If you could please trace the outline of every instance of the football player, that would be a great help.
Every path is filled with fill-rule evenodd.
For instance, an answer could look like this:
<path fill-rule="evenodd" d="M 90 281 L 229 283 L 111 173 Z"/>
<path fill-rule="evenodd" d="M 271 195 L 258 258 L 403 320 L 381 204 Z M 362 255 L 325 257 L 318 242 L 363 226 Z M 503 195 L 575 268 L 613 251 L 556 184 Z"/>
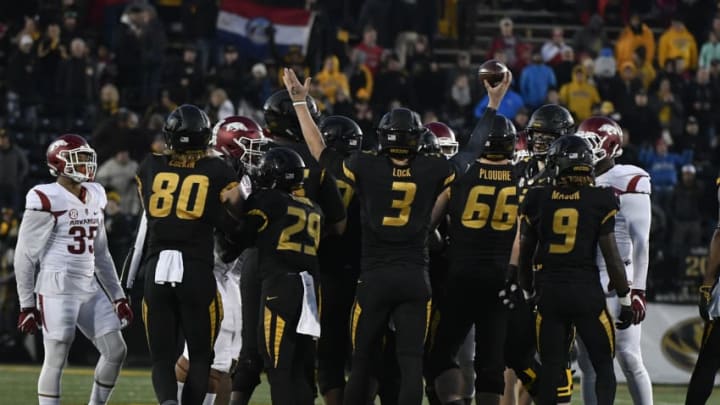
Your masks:
<path fill-rule="evenodd" d="M 518 271 L 519 283 L 526 301 L 537 308 L 536 323 L 536 343 L 540 357 L 542 377 L 539 381 L 537 404 L 557 404 L 557 389 L 568 360 L 568 339 L 574 327 L 584 342 L 597 375 L 595 388 L 598 404 L 609 405 L 614 403 L 616 385 L 613 364 L 615 341 L 612 319 L 607 310 L 596 261 L 598 242 L 606 264 L 612 290 L 618 295 L 621 307 L 616 328 L 625 330 L 633 321 L 629 288 L 623 262 L 617 248 L 614 233 L 614 220 L 618 207 L 613 190 L 593 186 L 593 153 L 588 142 L 578 136 L 566 135 L 557 139 L 548 150 L 545 170 L 553 174 L 553 181 L 546 185 L 529 189 L 520 209 L 521 235 Z"/>
<path fill-rule="evenodd" d="M 345 367 L 349 359 L 350 334 L 349 316 L 355 294 L 355 289 L 360 270 L 360 214 L 357 196 L 351 186 L 342 179 L 336 179 L 336 185 L 342 196 L 347 215 L 347 228 L 343 234 L 329 237 L 323 239 L 319 257 L 320 261 L 321 297 L 322 306 L 321 317 L 322 335 L 318 342 L 317 350 L 318 364 L 318 386 L 326 405 L 342 405 L 345 382 Z M 321 121 L 319 129 L 327 145 L 346 156 L 361 149 L 363 133 L 358 124 L 351 119 L 343 116 L 328 116 Z"/>
<path fill-rule="evenodd" d="M 607 117 L 592 117 L 580 123 L 576 134 L 587 140 L 593 148 L 596 182 L 598 186 L 607 187 L 614 191 L 619 200 L 620 207 L 615 220 L 615 235 L 631 288 L 631 298 L 633 310 L 636 316 L 631 327 L 616 332 L 616 358 L 626 377 L 629 391 L 635 405 L 651 405 L 653 401 L 652 387 L 649 375 L 643 363 L 641 348 L 641 329 L 640 322 L 645 318 L 645 292 L 649 258 L 649 236 L 651 223 L 650 178 L 647 172 L 636 166 L 615 164 L 615 158 L 622 154 L 622 130 L 616 122 Z M 578 340 L 579 357 L 578 362 L 582 371 L 583 399 L 585 404 L 593 405 L 597 403 L 593 389 L 595 385 L 595 374 L 582 341 Z M 616 293 L 607 291 L 608 275 L 605 263 L 602 257 L 598 254 L 601 284 L 607 295 L 607 308 L 613 317 L 618 318 L 620 307 Z"/>
<path fill-rule="evenodd" d="M 108 248 L 103 211 L 107 202 L 105 190 L 100 184 L 93 182 L 96 170 L 96 153 L 81 136 L 68 134 L 59 137 L 49 145 L 46 155 L 50 173 L 57 178 L 57 182 L 33 187 L 26 195 L 26 207 L 20 227 L 14 262 L 21 311 L 17 328 L 24 333 L 36 333 L 42 328 L 44 351 L 44 359 L 38 382 L 38 402 L 42 405 L 60 405 L 61 377 L 77 327 L 94 345 L 99 353 L 89 405 L 107 404 L 126 356 L 126 346 L 120 331 L 132 321 L 133 313 L 123 292 Z"/>
<path fill-rule="evenodd" d="M 222 304 L 213 272 L 213 232 L 215 228 L 228 231 L 233 222 L 226 209 L 235 210 L 246 196 L 238 186 L 237 176 L 233 169 L 207 148 L 212 134 L 209 119 L 203 111 L 193 105 L 181 105 L 167 117 L 163 130 L 170 153 L 166 155 L 149 155 L 138 169 L 137 179 L 147 223 L 147 236 L 143 253 L 144 294 L 143 311 L 152 364 L 153 385 L 159 404 L 177 404 L 177 382 L 174 368 L 177 358 L 178 337 L 181 329 L 188 347 L 189 363 L 181 400 L 185 404 L 201 404 L 206 396 L 213 355 L 213 348 L 223 317 Z"/>
<path fill-rule="evenodd" d="M 210 373 L 207 392 L 203 405 L 228 404 L 230 399 L 231 387 L 230 373 L 237 363 L 241 346 L 242 313 L 241 308 L 239 264 L 243 262 L 237 260 L 239 253 L 237 247 L 226 243 L 224 234 L 216 230 L 215 240 L 214 265 L 213 270 L 221 300 L 224 314 L 214 348 L 214 358 Z M 253 188 L 248 174 L 254 173 L 264 150 L 267 140 L 260 125 L 251 118 L 238 116 L 231 116 L 220 121 L 214 126 L 210 143 L 216 153 L 236 170 L 244 183 L 248 196 Z M 180 397 L 186 380 L 189 355 L 186 344 L 184 352 L 176 364 L 176 374 L 178 382 L 178 397 Z"/>
<path fill-rule="evenodd" d="M 490 100 L 489 106 L 474 131 L 466 148 L 450 159 L 419 154 L 420 135 L 427 130 L 421 125 L 419 114 L 404 108 L 393 109 L 383 117 L 378 128 L 379 148 L 377 152 L 355 153 L 347 157 L 327 148 L 308 108 L 306 97 L 311 81 L 301 84 L 292 70 L 284 69 L 283 80 L 292 98 L 306 140 L 312 154 L 320 163 L 353 186 L 358 195 L 361 210 L 363 240 L 360 278 L 351 317 L 353 352 L 352 370 L 344 396 L 344 404 L 366 404 L 371 374 L 370 356 L 378 347 L 382 333 L 391 318 L 396 330 L 396 351 L 401 373 L 398 404 L 419 404 L 422 400 L 422 357 L 431 304 L 427 268 L 428 260 L 427 243 L 431 213 L 437 196 L 468 168 L 482 151 L 498 106 L 511 82 L 511 76 L 508 72 L 503 81 L 495 87 L 485 84 Z"/>
<path fill-rule="evenodd" d="M 259 271 L 262 284 L 261 298 L 263 319 L 258 339 L 270 383 L 272 402 L 276 404 L 292 404 L 307 405 L 313 403 L 313 377 L 306 374 L 313 371 L 314 361 L 314 338 L 318 338 L 321 331 L 317 305 L 315 284 L 318 276 L 317 250 L 319 246 L 323 221 L 322 210 L 312 200 L 295 194 L 302 194 L 305 165 L 299 154 L 289 148 L 277 147 L 266 152 L 261 161 L 256 181 L 258 188 L 245 203 L 244 223 L 239 232 L 243 241 L 249 241 L 258 248 Z"/>
<path fill-rule="evenodd" d="M 307 145 L 304 144 L 299 123 L 289 95 L 285 89 L 272 94 L 264 104 L 263 111 L 266 124 L 265 135 L 270 139 L 266 148 L 286 147 L 298 153 L 306 164 L 305 175 L 301 190 L 296 192 L 319 204 L 325 216 L 325 220 L 329 228 L 333 228 L 333 233 L 342 233 L 345 225 L 345 210 L 342 198 L 336 185 L 335 178 L 320 167 L 310 154 Z M 234 405 L 243 405 L 248 404 L 254 390 L 260 382 L 260 374 L 262 370 L 262 360 L 256 339 L 259 323 L 260 297 L 261 283 L 257 268 L 257 250 L 252 248 L 244 251 L 241 272 L 241 294 L 243 313 L 243 344 L 239 363 L 233 379 Z M 313 121 L 319 119 L 319 113 L 313 98 L 308 96 L 307 100 Z M 314 373 L 306 373 L 314 378 Z"/>
<path fill-rule="evenodd" d="M 456 139 L 456 136 L 453 130 L 445 124 L 441 122 L 432 122 L 425 124 L 425 127 L 433 133 L 437 138 L 441 149 L 441 153 L 448 159 L 452 158 L 458 152 L 459 144 Z"/>
<path fill-rule="evenodd" d="M 504 369 L 503 348 L 505 343 L 506 311 L 496 294 L 504 285 L 506 268 L 516 231 L 518 203 L 517 182 L 510 160 L 514 152 L 516 131 L 511 121 L 498 113 L 495 118 L 483 153 L 464 175 L 439 197 L 437 206 L 446 208 L 449 215 L 449 274 L 445 293 L 439 308 L 438 324 L 431 340 L 432 345 L 429 359 L 430 381 L 434 381 L 436 395 L 443 404 L 463 404 L 465 400 L 463 393 L 468 391 L 463 386 L 465 382 L 455 359 L 458 350 L 473 326 L 483 332 L 475 334 L 475 379 L 469 383 L 475 386 L 477 404 L 497 404 L 504 391 Z"/>
<path fill-rule="evenodd" d="M 715 230 L 711 241 L 708 265 L 700 288 L 698 306 L 700 315 L 705 322 L 702 343 L 689 385 L 685 405 L 705 405 L 713 391 L 715 378 L 720 366 L 720 313 L 718 305 L 720 298 L 717 283 L 720 272 L 720 215 L 718 225 Z M 715 183 L 720 186 L 720 177 Z M 717 197 L 720 203 L 720 188 Z M 711 317 L 711 303 L 713 309 Z"/>

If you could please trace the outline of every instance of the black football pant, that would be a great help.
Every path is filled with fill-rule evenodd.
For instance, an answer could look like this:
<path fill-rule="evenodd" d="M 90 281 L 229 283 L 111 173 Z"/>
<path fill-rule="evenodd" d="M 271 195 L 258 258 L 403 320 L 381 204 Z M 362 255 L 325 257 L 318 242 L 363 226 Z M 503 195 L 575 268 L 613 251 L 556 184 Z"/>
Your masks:
<path fill-rule="evenodd" d="M 507 311 L 498 298 L 498 293 L 504 286 L 504 279 L 475 279 L 463 277 L 451 277 L 447 283 L 447 289 L 439 307 L 434 315 L 433 328 L 429 338 L 430 344 L 428 383 L 432 381 L 445 371 L 452 368 L 459 368 L 457 361 L 457 352 L 474 324 L 475 328 L 475 355 L 474 366 L 476 374 L 475 388 L 477 393 L 494 393 L 502 395 L 504 391 L 504 349 L 507 319 Z"/>
<path fill-rule="evenodd" d="M 223 316 L 221 299 L 216 287 L 212 263 L 185 259 L 184 264 L 183 282 L 174 286 L 167 284 L 157 285 L 154 281 L 158 255 L 147 258 L 145 265 L 145 289 L 142 309 L 152 364 L 152 383 L 159 403 L 170 400 L 177 400 L 177 386 L 175 366 L 178 356 L 179 338 L 184 335 L 190 356 L 188 372 L 182 395 L 182 403 L 188 405 L 201 405 L 207 392 L 209 375 L 214 353 L 213 349 Z"/>
<path fill-rule="evenodd" d="M 272 404 L 303 405 L 313 404 L 314 399 L 312 383 L 314 379 L 307 373 L 313 371 L 315 351 L 314 341 L 310 336 L 298 334 L 296 330 L 301 312 L 304 291 L 301 277 L 296 273 L 272 276 L 262 282 L 261 310 L 262 314 L 262 326 L 258 333 L 258 344 L 261 350 L 271 389 Z"/>
<path fill-rule="evenodd" d="M 697 405 L 706 404 L 713 390 L 715 377 L 720 367 L 720 324 L 718 320 L 705 323 L 701 348 L 698 357 L 688 388 L 685 405 Z"/>
<path fill-rule="evenodd" d="M 357 287 L 356 298 L 351 315 L 351 341 L 353 346 L 352 371 L 344 393 L 344 405 L 366 405 L 369 399 L 370 385 L 373 372 L 372 359 L 382 343 L 382 337 L 391 318 L 396 330 L 396 354 L 400 370 L 400 384 L 397 404 L 403 405 L 416 405 L 421 403 L 423 393 L 422 370 L 422 360 L 430 313 L 430 287 L 427 272 L 423 269 L 391 268 L 384 268 L 365 272 L 360 276 Z"/>
<path fill-rule="evenodd" d="M 245 250 L 241 256 L 243 260 L 240 270 L 241 309 L 242 313 L 242 346 L 237 367 L 233 379 L 233 391 L 240 392 L 246 405 L 249 401 L 254 390 L 260 383 L 260 377 L 263 367 L 262 359 L 257 342 L 261 293 L 261 283 L 257 259 L 257 248 L 250 248 Z"/>
<path fill-rule="evenodd" d="M 586 344 L 590 359 L 597 375 L 595 390 L 599 405 L 610 405 L 614 403 L 616 388 L 616 383 L 613 366 L 615 340 L 613 321 L 606 308 L 605 298 L 601 287 L 597 282 L 565 284 L 551 283 L 545 282 L 538 289 L 539 297 L 536 324 L 536 337 L 541 366 L 542 377 L 539 381 L 537 404 L 542 405 L 557 403 L 557 389 L 561 382 L 563 372 L 568 362 L 568 336 L 572 335 L 573 326 Z"/>
<path fill-rule="evenodd" d="M 322 333 L 317 345 L 318 365 L 318 381 L 320 393 L 324 395 L 327 391 L 345 387 L 345 368 L 350 352 L 350 329 L 349 325 L 350 313 L 353 304 L 358 276 L 358 272 L 348 268 L 338 268 L 320 274 L 321 284 L 320 288 L 321 296 L 321 325 Z"/>

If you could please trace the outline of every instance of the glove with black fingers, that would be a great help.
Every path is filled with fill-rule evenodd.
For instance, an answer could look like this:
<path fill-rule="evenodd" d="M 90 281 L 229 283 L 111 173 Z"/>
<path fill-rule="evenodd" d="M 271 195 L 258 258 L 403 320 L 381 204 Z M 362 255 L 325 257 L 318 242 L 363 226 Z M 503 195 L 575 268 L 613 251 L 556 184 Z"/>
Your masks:
<path fill-rule="evenodd" d="M 699 294 L 698 307 L 699 313 L 702 319 L 706 322 L 710 322 L 709 311 L 709 307 L 711 299 L 712 285 L 702 285 L 699 289 Z"/>
<path fill-rule="evenodd" d="M 633 320 L 633 324 L 639 324 L 645 319 L 646 315 L 646 299 L 644 290 L 636 289 L 631 289 L 631 305 L 634 315 Z"/>
<path fill-rule="evenodd" d="M 17 327 L 20 332 L 26 334 L 35 334 L 42 325 L 41 316 L 40 312 L 34 307 L 30 307 L 21 309 L 18 320 Z"/>
<path fill-rule="evenodd" d="M 132 321 L 134 317 L 133 311 L 127 298 L 123 298 L 115 301 L 114 304 L 114 308 L 117 315 L 121 322 L 121 327 L 124 328 L 128 326 Z"/>
<path fill-rule="evenodd" d="M 632 304 L 629 292 L 625 293 L 625 295 L 621 296 L 618 293 L 621 308 L 618 320 L 615 324 L 616 328 L 621 330 L 629 328 L 632 324 L 635 316 L 632 306 Z"/>
<path fill-rule="evenodd" d="M 504 306 L 508 309 L 512 310 L 516 309 L 523 299 L 522 292 L 517 281 L 517 266 L 513 265 L 509 265 L 504 288 L 498 292 L 498 296 Z"/>

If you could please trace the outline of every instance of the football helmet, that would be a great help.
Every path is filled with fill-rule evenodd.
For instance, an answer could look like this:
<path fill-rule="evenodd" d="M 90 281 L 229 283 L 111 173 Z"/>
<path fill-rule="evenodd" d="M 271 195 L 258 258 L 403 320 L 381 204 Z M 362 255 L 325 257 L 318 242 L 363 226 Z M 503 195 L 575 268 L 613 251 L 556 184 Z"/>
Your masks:
<path fill-rule="evenodd" d="M 382 153 L 386 153 L 392 157 L 401 159 L 409 157 L 417 153 L 420 146 L 420 137 L 426 130 L 422 125 L 420 117 L 416 112 L 406 108 L 396 108 L 385 114 L 382 118 L 377 128 L 378 142 L 378 150 Z"/>
<path fill-rule="evenodd" d="M 362 130 L 357 123 L 348 117 L 338 115 L 334 115 L 324 118 L 319 126 L 319 130 L 324 138 L 327 145 L 344 154 L 348 154 L 351 152 L 360 150 L 362 145 L 363 134 Z"/>
<path fill-rule="evenodd" d="M 553 104 L 546 104 L 534 111 L 529 120 L 526 130 L 529 148 L 534 155 L 542 156 L 546 154 L 551 143 L 560 137 L 571 133 L 575 124 L 572 114 L 565 108 L 559 105 Z"/>
<path fill-rule="evenodd" d="M 257 175 L 255 179 L 258 186 L 262 188 L 270 188 L 277 189 L 289 192 L 302 188 L 304 179 L 305 164 L 301 156 L 293 150 L 285 147 L 276 147 L 267 151 L 262 157 L 259 166 Z"/>
<path fill-rule="evenodd" d="M 578 126 L 576 134 L 589 142 L 593 151 L 595 163 L 604 159 L 609 158 L 613 159 L 622 155 L 622 149 L 623 133 L 621 128 L 615 121 L 610 118 L 599 116 L 595 116 L 585 120 Z"/>
<path fill-rule="evenodd" d="M 239 116 L 232 116 L 219 121 L 213 128 L 210 144 L 215 150 L 225 157 L 240 161 L 247 168 L 256 168 L 267 144 L 268 140 L 264 135 L 261 126 L 251 118 Z"/>
<path fill-rule="evenodd" d="M 553 174 L 556 179 L 563 176 L 593 176 L 593 154 L 591 146 L 584 138 L 573 135 L 564 135 L 551 144 L 548 150 L 546 158 L 546 170 Z"/>
<path fill-rule="evenodd" d="M 481 155 L 483 157 L 490 160 L 495 160 L 512 159 L 514 153 L 517 134 L 514 124 L 503 115 L 497 114 L 494 119 L 490 133 L 485 143 L 485 147 Z"/>
<path fill-rule="evenodd" d="M 289 139 L 294 142 L 303 142 L 304 138 L 302 134 L 301 127 L 294 108 L 292 100 L 287 90 L 281 90 L 272 94 L 265 102 L 263 108 L 264 118 L 266 122 L 266 126 L 269 132 L 269 136 Z M 308 95 L 306 99 L 308 109 L 313 119 L 317 121 L 321 115 L 314 99 Z"/>
<path fill-rule="evenodd" d="M 530 152 L 528 149 L 527 136 L 526 132 L 523 130 L 517 133 L 513 163 L 517 163 L 531 156 Z"/>
<path fill-rule="evenodd" d="M 421 136 L 419 152 L 426 155 L 440 155 L 442 151 L 441 146 L 437 137 L 433 132 L 428 129 L 427 128 Z"/>
<path fill-rule="evenodd" d="M 95 150 L 91 147 L 83 137 L 75 134 L 66 134 L 59 137 L 48 146 L 46 153 L 47 165 L 52 176 L 65 176 L 78 183 L 90 181 L 94 179 L 97 167 L 97 158 Z"/>
<path fill-rule="evenodd" d="M 449 158 L 457 154 L 459 147 L 455 133 L 449 126 L 441 122 L 430 122 L 424 126 L 433 133 L 437 137 L 441 150 L 441 152 L 445 157 Z"/>
<path fill-rule="evenodd" d="M 206 113 L 198 107 L 189 104 L 185 104 L 178 107 L 170 113 L 166 120 L 163 128 L 163 132 L 168 146 L 173 152 L 179 152 L 203 150 L 207 148 L 212 134 L 210 121 Z"/>

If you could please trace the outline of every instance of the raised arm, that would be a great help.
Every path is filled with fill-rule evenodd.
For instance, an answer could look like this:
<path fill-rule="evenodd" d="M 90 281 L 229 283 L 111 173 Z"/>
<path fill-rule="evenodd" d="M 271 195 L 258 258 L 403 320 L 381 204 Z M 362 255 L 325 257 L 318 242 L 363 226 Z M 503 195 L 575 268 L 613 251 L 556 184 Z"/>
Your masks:
<path fill-rule="evenodd" d="M 288 68 L 284 68 L 283 73 L 283 81 L 291 97 L 304 138 L 309 149 L 314 158 L 319 161 L 322 153 L 326 146 L 320 131 L 312 117 L 308 109 L 306 100 L 308 95 L 311 78 L 306 78 L 305 83 L 301 84 L 293 70 Z"/>

